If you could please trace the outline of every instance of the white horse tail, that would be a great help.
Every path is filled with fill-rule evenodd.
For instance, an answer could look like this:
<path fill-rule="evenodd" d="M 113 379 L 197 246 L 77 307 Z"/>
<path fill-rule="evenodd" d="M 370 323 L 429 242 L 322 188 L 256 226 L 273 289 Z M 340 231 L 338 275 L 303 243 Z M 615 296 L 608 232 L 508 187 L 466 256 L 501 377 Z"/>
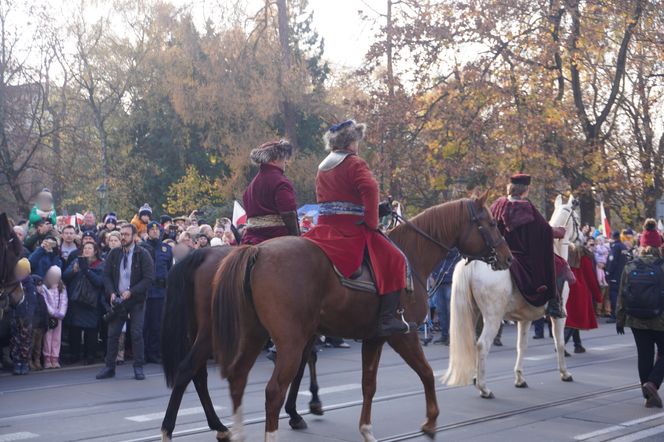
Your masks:
<path fill-rule="evenodd" d="M 449 365 L 447 371 L 441 378 L 442 382 L 452 386 L 460 386 L 470 384 L 475 375 L 477 358 L 475 325 L 477 321 L 477 314 L 470 284 L 474 267 L 474 263 L 467 264 L 466 260 L 462 260 L 457 265 L 454 271 L 450 307 L 450 338 Z"/>

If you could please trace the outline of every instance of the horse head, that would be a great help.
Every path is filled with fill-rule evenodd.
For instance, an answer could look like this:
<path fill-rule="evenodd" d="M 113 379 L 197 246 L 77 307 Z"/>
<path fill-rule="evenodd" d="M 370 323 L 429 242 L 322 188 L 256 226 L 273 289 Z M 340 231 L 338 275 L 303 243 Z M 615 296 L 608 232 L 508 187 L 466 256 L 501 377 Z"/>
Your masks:
<path fill-rule="evenodd" d="M 5 213 L 0 213 L 0 309 L 4 309 L 9 305 L 15 305 L 19 303 L 23 296 L 23 290 L 20 282 L 16 280 L 15 271 L 16 264 L 20 258 L 22 251 L 22 245 L 20 240 L 13 230 L 12 226 L 9 219 Z"/>
<path fill-rule="evenodd" d="M 468 227 L 458 242 L 458 248 L 464 256 L 470 259 L 478 259 L 486 262 L 490 264 L 494 270 L 504 270 L 509 268 L 513 259 L 512 255 L 506 242 L 497 227 L 497 224 L 491 212 L 486 205 L 488 190 L 481 194 L 464 201 L 466 201 L 468 220 Z"/>
<path fill-rule="evenodd" d="M 549 222 L 552 227 L 565 227 L 565 234 L 563 238 L 554 241 L 554 245 L 557 254 L 562 256 L 568 254 L 562 248 L 581 238 L 579 218 L 577 211 L 579 203 L 571 194 L 567 202 L 563 204 L 563 197 L 559 194 L 556 198 L 554 205 L 554 211 Z"/>

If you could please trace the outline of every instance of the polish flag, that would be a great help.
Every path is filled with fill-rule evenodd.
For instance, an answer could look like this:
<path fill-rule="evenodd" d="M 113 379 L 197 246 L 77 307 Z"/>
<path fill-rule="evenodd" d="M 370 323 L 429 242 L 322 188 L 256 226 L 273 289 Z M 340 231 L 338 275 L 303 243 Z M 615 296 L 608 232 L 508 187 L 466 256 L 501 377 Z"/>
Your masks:
<path fill-rule="evenodd" d="M 611 230 L 609 222 L 606 216 L 604 205 L 602 200 L 600 203 L 600 208 L 601 228 L 602 232 L 606 238 L 610 238 L 611 236 Z"/>
<path fill-rule="evenodd" d="M 74 214 L 76 215 L 64 216 L 65 225 L 71 225 L 75 227 L 83 224 L 83 215 L 79 213 Z"/>
<path fill-rule="evenodd" d="M 246 224 L 247 220 L 247 216 L 245 211 L 236 199 L 234 202 L 233 214 L 232 217 L 232 222 L 236 227 L 242 224 Z"/>

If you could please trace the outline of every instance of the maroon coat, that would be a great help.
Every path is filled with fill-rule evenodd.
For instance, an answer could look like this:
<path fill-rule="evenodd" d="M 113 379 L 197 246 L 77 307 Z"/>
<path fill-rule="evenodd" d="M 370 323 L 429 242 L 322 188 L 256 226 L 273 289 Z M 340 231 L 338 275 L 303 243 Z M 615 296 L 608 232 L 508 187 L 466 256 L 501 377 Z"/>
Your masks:
<path fill-rule="evenodd" d="M 553 245 L 553 232 L 551 227 L 529 200 L 510 201 L 507 197 L 501 197 L 491 207 L 492 213 L 498 224 L 498 228 L 506 240 L 514 259 L 511 266 L 510 271 L 515 283 L 526 300 L 534 306 L 542 306 L 556 295 L 556 287 Z"/>
<path fill-rule="evenodd" d="M 285 175 L 283 170 L 278 167 L 268 164 L 262 164 L 259 171 L 247 188 L 243 196 L 244 207 L 248 218 L 267 215 L 278 215 L 282 213 L 297 211 L 295 192 L 291 182 Z M 241 244 L 251 244 L 255 245 L 272 238 L 289 235 L 289 232 L 285 226 L 271 227 L 246 229 Z"/>

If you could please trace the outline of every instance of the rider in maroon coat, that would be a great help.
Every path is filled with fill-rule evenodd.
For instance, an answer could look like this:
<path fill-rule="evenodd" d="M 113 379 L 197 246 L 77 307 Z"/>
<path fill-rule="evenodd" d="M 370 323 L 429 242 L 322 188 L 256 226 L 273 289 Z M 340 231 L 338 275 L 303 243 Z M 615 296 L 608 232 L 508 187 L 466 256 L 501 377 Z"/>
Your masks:
<path fill-rule="evenodd" d="M 292 184 L 284 173 L 286 163 L 292 155 L 293 147 L 287 140 L 280 140 L 266 143 L 251 151 L 250 157 L 253 163 L 261 166 L 259 172 L 249 185 L 243 196 L 243 201 L 247 217 L 247 223 L 241 243 L 255 245 L 272 238 L 290 235 L 299 236 L 299 227 L 295 194 Z"/>
<path fill-rule="evenodd" d="M 554 317 L 565 317 L 560 307 L 560 295 L 557 288 L 554 261 L 553 238 L 563 238 L 565 231 L 564 227 L 553 229 L 532 203 L 527 199 L 531 176 L 524 174 L 517 174 L 512 176 L 508 188 L 508 196 L 499 198 L 491 207 L 492 213 L 497 222 L 497 226 L 507 242 L 514 257 L 510 270 L 515 283 L 526 300 L 534 306 L 541 306 L 548 302 L 547 313 Z"/>

